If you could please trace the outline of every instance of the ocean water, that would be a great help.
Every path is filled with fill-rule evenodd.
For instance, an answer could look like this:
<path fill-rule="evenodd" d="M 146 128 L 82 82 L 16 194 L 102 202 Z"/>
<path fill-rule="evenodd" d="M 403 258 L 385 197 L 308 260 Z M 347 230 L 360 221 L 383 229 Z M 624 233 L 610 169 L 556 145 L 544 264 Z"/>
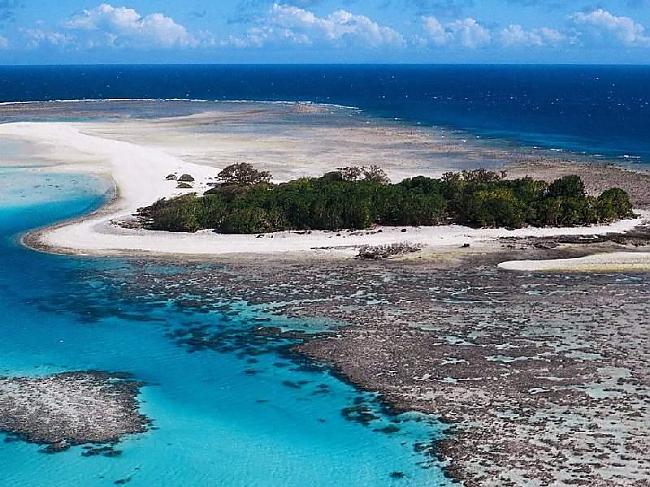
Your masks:
<path fill-rule="evenodd" d="M 173 300 L 146 293 L 125 295 L 119 291 L 123 282 L 134 277 L 137 267 L 133 261 L 117 259 L 87 259 L 38 253 L 22 247 L 16 238 L 22 231 L 93 210 L 103 202 L 104 184 L 81 176 L 48 174 L 42 171 L 22 169 L 18 178 L 5 169 L 2 180 L 12 179 L 11 192 L 0 191 L 0 364 L 0 375 L 42 375 L 64 371 L 97 370 L 128 372 L 146 383 L 141 395 L 142 411 L 153 420 L 154 430 L 127 438 L 116 447 L 122 453 L 117 457 L 83 457 L 79 446 L 58 454 L 41 454 L 39 446 L 0 436 L 0 486 L 108 486 L 119 480 L 135 486 L 333 486 L 448 485 L 436 459 L 415 447 L 440 439 L 444 429 L 432 418 L 415 414 L 389 415 L 371 394 L 362 393 L 331 375 L 326 369 L 308 367 L 282 351 L 287 342 L 272 340 L 260 344 L 251 331 L 260 324 L 258 311 L 246 308 L 237 313 L 185 309 Z M 194 351 L 174 338 L 175 331 L 200 327 L 224 335 L 234 346 Z M 365 404 L 378 418 L 366 425 L 345 418 L 343 409 Z M 377 431 L 390 425 L 399 427 L 393 433 Z M 159 266 L 161 274 L 173 272 L 173 266 Z M 401 479 L 390 477 L 393 472 L 404 473 Z"/>
<path fill-rule="evenodd" d="M 607 157 L 625 164 L 650 162 L 650 66 L 292 66 L 110 66 L 0 67 L 0 101 L 121 98 L 231 100 L 302 100 L 358 107 L 374 115 L 416 124 L 444 126 L 467 131 L 485 138 L 527 146 L 574 151 L 597 157 Z"/>
<path fill-rule="evenodd" d="M 128 481 L 129 485 L 318 486 L 448 485 L 439 464 L 420 447 L 442 437 L 445 429 L 431 417 L 413 414 L 390 416 L 372 394 L 362 393 L 324 370 L 306 366 L 283 351 L 288 342 L 270 341 L 260 344 L 252 329 L 260 325 L 258 310 L 247 308 L 235 314 L 210 310 L 183 309 L 176 301 L 149 294 L 124 296 L 120 285 L 135 276 L 140 263 L 122 259 L 88 259 L 40 254 L 21 247 L 17 236 L 27 230 L 90 211 L 104 202 L 105 184 L 79 175 L 48 174 L 46 168 L 13 167 L 0 169 L 0 375 L 40 375 L 64 371 L 97 369 L 130 373 L 147 384 L 142 391 L 142 411 L 153 419 L 155 430 L 123 440 L 118 457 L 83 457 L 79 447 L 57 455 L 40 454 L 40 446 L 17 441 L 0 442 L 0 485 L 25 486 L 113 485 L 117 481 Z M 358 107 L 372 115 L 424 126 L 447 126 L 502 143 L 576 151 L 629 163 L 650 164 L 650 67 L 338 66 L 71 66 L 67 67 L 0 67 L 0 101 L 99 99 L 305 100 Z M 222 334 L 228 346 L 194 350 L 177 338 L 179 330 L 203 330 Z M 344 417 L 343 410 L 362 404 L 378 417 L 367 426 Z M 4 159 L 22 148 L 2 146 Z M 400 429 L 390 433 L 380 431 L 391 424 Z M 0 104 L 0 122 L 16 116 L 6 117 Z M 263 322 L 269 325 L 288 325 L 283 321 Z M 160 266 L 161 276 L 174 270 Z"/>

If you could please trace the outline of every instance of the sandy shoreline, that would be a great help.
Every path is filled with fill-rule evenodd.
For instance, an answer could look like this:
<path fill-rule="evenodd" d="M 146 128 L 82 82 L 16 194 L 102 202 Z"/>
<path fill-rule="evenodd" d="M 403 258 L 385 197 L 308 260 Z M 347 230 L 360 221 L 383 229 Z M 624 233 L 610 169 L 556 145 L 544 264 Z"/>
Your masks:
<path fill-rule="evenodd" d="M 186 234 L 149 231 L 124 227 L 138 208 L 152 203 L 162 197 L 170 197 L 189 192 L 203 192 L 219 169 L 207 164 L 188 162 L 145 136 L 146 145 L 122 140 L 123 136 L 111 137 L 112 124 L 28 122 L 0 125 L 0 136 L 33 144 L 37 153 L 47 154 L 47 158 L 57 163 L 53 170 L 84 172 L 113 179 L 116 188 L 113 200 L 95 213 L 28 234 L 23 241 L 32 248 L 54 252 L 89 255 L 140 254 L 166 254 L 196 256 L 222 256 L 246 254 L 281 255 L 310 253 L 323 256 L 353 257 L 360 246 L 406 242 L 423 246 L 431 250 L 442 250 L 466 246 L 493 249 L 500 238 L 546 237 L 560 235 L 597 235 L 626 232 L 650 220 L 650 213 L 641 210 L 638 218 L 608 225 L 574 228 L 527 228 L 511 231 L 504 229 L 473 229 L 456 225 L 418 228 L 388 227 L 356 232 L 285 232 L 261 235 L 221 235 L 208 231 Z M 192 189 L 176 189 L 176 182 L 165 179 L 168 174 L 182 175 L 186 173 L 197 179 Z M 287 168 L 286 174 L 295 174 L 296 168 Z"/>

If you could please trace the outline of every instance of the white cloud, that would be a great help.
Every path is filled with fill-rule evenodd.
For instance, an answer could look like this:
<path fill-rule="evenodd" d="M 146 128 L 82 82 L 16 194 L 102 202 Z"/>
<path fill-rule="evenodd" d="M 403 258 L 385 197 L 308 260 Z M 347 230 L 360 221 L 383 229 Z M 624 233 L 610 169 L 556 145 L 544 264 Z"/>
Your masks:
<path fill-rule="evenodd" d="M 260 46 L 274 42 L 286 42 L 305 45 L 317 43 L 324 43 L 332 45 L 353 44 L 364 47 L 397 46 L 405 46 L 405 41 L 401 34 L 389 27 L 380 25 L 366 16 L 353 14 L 345 10 L 338 10 L 324 17 L 319 17 L 312 12 L 295 6 L 275 3 L 258 25 L 249 29 L 244 37 L 230 37 L 226 43 L 240 47 L 251 46 Z"/>
<path fill-rule="evenodd" d="M 426 32 L 428 39 L 433 43 L 437 45 L 444 45 L 452 40 L 452 34 L 446 30 L 444 26 L 441 24 L 437 18 L 430 16 L 423 18 L 424 28 Z"/>
<path fill-rule="evenodd" d="M 55 31 L 40 28 L 23 29 L 21 32 L 25 39 L 26 46 L 31 49 L 40 47 L 44 45 L 55 46 L 63 46 L 73 42 L 73 38 L 67 34 Z"/>
<path fill-rule="evenodd" d="M 7 49 L 9 46 L 9 40 L 5 37 L 1 35 L 0 36 L 0 49 Z"/>
<path fill-rule="evenodd" d="M 502 30 L 499 34 L 500 41 L 505 46 L 542 46 L 555 45 L 561 43 L 567 39 L 567 36 L 557 30 L 545 27 L 529 30 L 525 30 L 521 25 L 513 24 Z"/>
<path fill-rule="evenodd" d="M 650 37 L 645 33 L 645 29 L 643 25 L 636 23 L 632 18 L 621 16 L 616 16 L 601 8 L 588 12 L 577 12 L 570 18 L 579 26 L 590 28 L 590 33 L 601 39 L 612 39 L 627 46 L 650 46 Z"/>
<path fill-rule="evenodd" d="M 101 45 L 145 47 L 195 47 L 200 44 L 199 40 L 187 31 L 185 27 L 177 23 L 171 18 L 159 13 L 154 13 L 144 16 L 134 9 L 123 7 L 115 7 L 109 4 L 102 4 L 97 7 L 89 10 L 85 10 L 75 15 L 66 23 L 65 27 L 73 31 L 84 31 L 88 37 L 87 42 L 89 46 Z"/>
<path fill-rule="evenodd" d="M 455 38 L 459 40 L 462 46 L 470 48 L 476 48 L 490 43 L 492 37 L 490 31 L 481 25 L 473 18 L 468 18 L 464 19 L 458 20 L 448 24 L 448 28 Z"/>
<path fill-rule="evenodd" d="M 462 47 L 473 49 L 486 46 L 499 44 L 505 47 L 522 46 L 549 46 L 556 45 L 569 40 L 568 36 L 558 30 L 546 27 L 536 28 L 529 30 L 524 29 L 521 25 L 513 24 L 499 31 L 492 31 L 471 17 L 456 20 L 443 24 L 436 18 L 430 16 L 422 17 L 424 31 L 426 35 L 425 39 L 415 38 L 420 44 L 427 43 L 439 46 Z"/>
<path fill-rule="evenodd" d="M 490 44 L 492 40 L 492 36 L 491 32 L 476 20 L 472 18 L 459 19 L 444 25 L 436 18 L 431 16 L 423 17 L 424 28 L 428 38 L 433 44 L 440 45 L 458 45 L 468 48 L 476 48 Z"/>

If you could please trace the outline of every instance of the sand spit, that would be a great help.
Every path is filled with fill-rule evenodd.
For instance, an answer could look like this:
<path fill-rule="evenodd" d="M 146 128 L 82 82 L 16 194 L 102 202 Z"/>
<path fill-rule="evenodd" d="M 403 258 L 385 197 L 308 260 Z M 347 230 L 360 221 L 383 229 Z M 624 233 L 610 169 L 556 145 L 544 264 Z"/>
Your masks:
<path fill-rule="evenodd" d="M 499 264 L 499 268 L 512 271 L 529 272 L 635 272 L 650 271 L 650 252 L 613 252 L 597 254 L 579 258 L 536 260 L 507 261 Z"/>
<path fill-rule="evenodd" d="M 650 209 L 650 173 L 637 167 L 623 167 L 604 164 L 588 164 L 578 161 L 556 161 L 540 160 L 517 163 L 506 167 L 509 177 L 516 178 L 528 176 L 549 181 L 568 175 L 577 174 L 583 179 L 588 193 L 595 195 L 612 186 L 621 187 L 629 193 L 636 208 Z M 616 252 L 604 252 L 583 257 L 536 260 L 507 261 L 500 263 L 499 267 L 505 270 L 526 272 L 650 272 L 650 253 L 619 251 Z"/>
<path fill-rule="evenodd" d="M 196 256 L 240 256 L 244 254 L 252 254 L 273 256 L 312 255 L 349 258 L 357 255 L 360 247 L 392 244 L 402 242 L 420 246 L 429 251 L 441 251 L 466 246 L 472 246 L 492 250 L 501 238 L 538 238 L 556 236 L 588 236 L 627 232 L 646 222 L 648 217 L 645 213 L 641 218 L 621 221 L 613 224 L 588 227 L 562 228 L 527 228 L 510 231 L 506 229 L 474 229 L 457 225 L 430 227 L 377 227 L 368 231 L 344 231 L 282 232 L 259 235 L 222 235 L 206 230 L 194 234 L 162 232 L 114 227 L 110 222 L 98 223 L 93 219 L 40 232 L 27 238 L 28 245 L 50 251 L 96 255 L 124 254 L 128 255 L 151 254 L 166 254 Z"/>
<path fill-rule="evenodd" d="M 89 444 L 111 444 L 117 442 L 126 435 L 145 432 L 150 421 L 139 412 L 137 398 L 141 384 L 129 379 L 123 375 L 92 371 L 88 372 L 68 372 L 45 377 L 30 378 L 22 377 L 0 377 L 0 430 L 29 442 L 46 445 L 46 452 L 62 451 L 74 445 Z"/>

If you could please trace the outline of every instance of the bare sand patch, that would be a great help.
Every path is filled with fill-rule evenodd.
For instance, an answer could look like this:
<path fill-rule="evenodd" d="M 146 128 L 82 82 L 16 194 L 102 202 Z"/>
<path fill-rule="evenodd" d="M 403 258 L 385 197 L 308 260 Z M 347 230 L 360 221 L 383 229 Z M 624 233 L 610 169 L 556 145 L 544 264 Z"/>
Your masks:
<path fill-rule="evenodd" d="M 500 269 L 524 272 L 641 272 L 650 271 L 650 252 L 612 252 L 610 253 L 601 253 L 578 258 L 539 260 L 530 260 L 508 261 L 499 264 Z"/>

